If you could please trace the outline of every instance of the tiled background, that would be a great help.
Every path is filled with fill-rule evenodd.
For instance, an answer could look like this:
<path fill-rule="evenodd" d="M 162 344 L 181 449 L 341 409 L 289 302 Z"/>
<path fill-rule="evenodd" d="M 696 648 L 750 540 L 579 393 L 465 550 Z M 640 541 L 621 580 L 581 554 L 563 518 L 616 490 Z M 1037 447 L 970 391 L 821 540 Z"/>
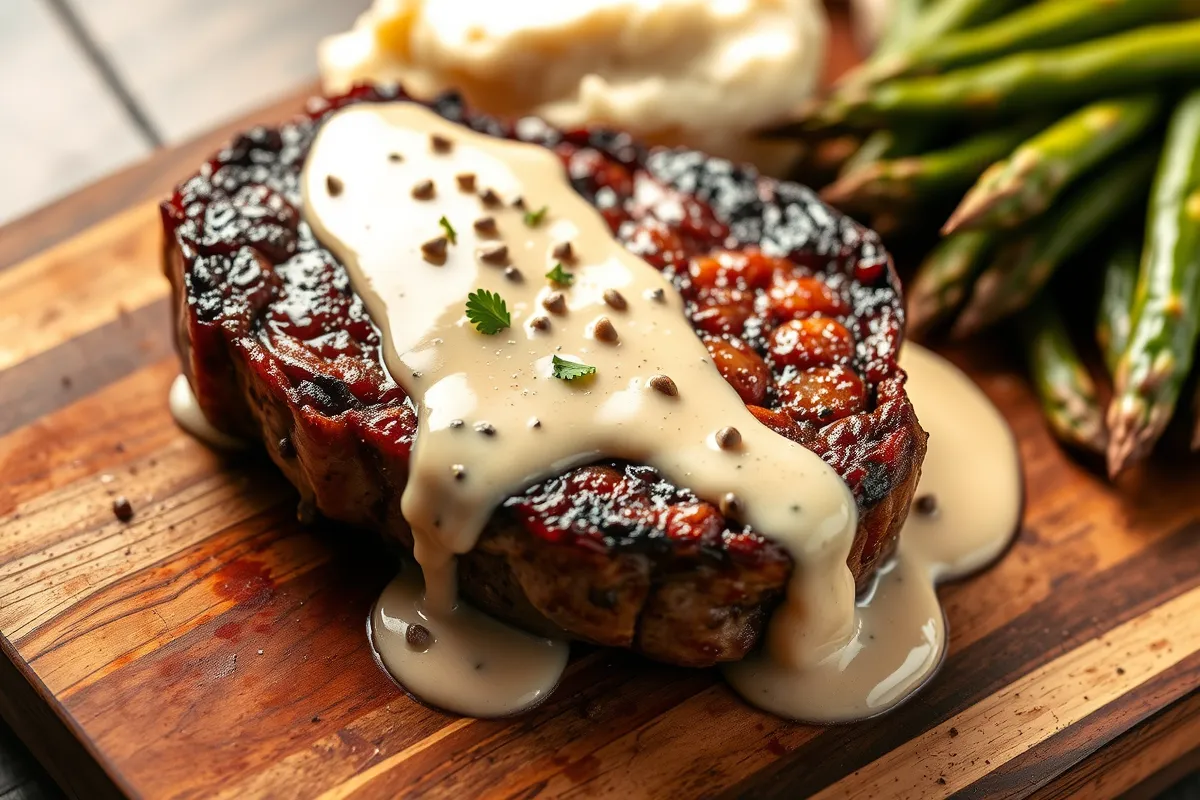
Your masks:
<path fill-rule="evenodd" d="M 148 154 L 156 147 L 182 141 L 316 78 L 315 43 L 326 34 L 347 28 L 368 0 L 0 0 L 0 225 Z"/>

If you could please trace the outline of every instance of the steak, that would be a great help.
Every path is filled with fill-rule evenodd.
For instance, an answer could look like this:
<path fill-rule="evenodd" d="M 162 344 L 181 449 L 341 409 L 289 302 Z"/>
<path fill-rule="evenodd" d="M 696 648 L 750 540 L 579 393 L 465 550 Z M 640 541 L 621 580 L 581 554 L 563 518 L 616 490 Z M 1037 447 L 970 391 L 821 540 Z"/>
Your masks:
<path fill-rule="evenodd" d="M 926 446 L 896 362 L 904 323 L 898 280 L 876 235 L 820 203 L 808 188 L 759 176 L 753 170 L 689 150 L 640 147 L 625 134 L 601 129 L 557 130 L 536 119 L 499 120 L 469 111 L 449 93 L 428 104 L 438 115 L 490 135 L 537 143 L 559 155 L 575 190 L 601 211 L 618 241 L 671 278 L 720 371 L 763 424 L 817 453 L 844 478 L 858 504 L 858 528 L 848 565 L 862 591 L 894 549 L 914 492 Z M 339 261 L 312 235 L 301 210 L 300 173 L 315 133 L 328 115 L 350 104 L 410 99 L 399 89 L 362 86 L 341 97 L 311 100 L 305 114 L 280 128 L 252 128 L 214 156 L 162 203 L 164 267 L 172 286 L 176 341 L 184 371 L 207 418 L 222 432 L 263 442 L 271 458 L 300 492 L 301 507 L 411 546 L 411 534 L 399 509 L 418 417 L 415 404 L 382 365 L 380 336 Z M 637 650 L 652 658 L 692 667 L 739 659 L 755 646 L 793 568 L 783 549 L 747 527 L 728 522 L 716 507 L 643 465 L 604 461 L 545 479 L 501 504 L 474 549 L 459 558 L 460 592 L 478 607 L 528 629 Z"/>

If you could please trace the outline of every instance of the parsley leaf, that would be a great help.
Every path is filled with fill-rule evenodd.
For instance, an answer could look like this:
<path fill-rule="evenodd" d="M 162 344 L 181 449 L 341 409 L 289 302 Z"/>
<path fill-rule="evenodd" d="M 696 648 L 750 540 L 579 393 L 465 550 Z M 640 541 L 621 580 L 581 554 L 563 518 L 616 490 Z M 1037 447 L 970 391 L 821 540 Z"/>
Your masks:
<path fill-rule="evenodd" d="M 574 280 L 574 274 L 565 270 L 561 262 L 555 264 L 554 268 L 544 276 L 551 281 L 562 286 L 570 286 Z"/>
<path fill-rule="evenodd" d="M 536 227 L 542 222 L 548 211 L 548 206 L 544 206 L 535 211 L 528 211 L 524 214 L 523 219 L 525 224 L 530 227 Z"/>
<path fill-rule="evenodd" d="M 439 224 L 445 232 L 450 244 L 457 244 L 457 233 L 444 214 L 439 220 Z"/>
<path fill-rule="evenodd" d="M 597 371 L 595 366 L 588 365 L 563 359 L 556 355 L 552 357 L 552 367 L 553 377 L 568 381 L 593 374 Z"/>
<path fill-rule="evenodd" d="M 466 316 L 476 327 L 478 331 L 487 335 L 493 335 L 510 326 L 511 322 L 510 314 L 503 299 L 496 293 L 482 289 L 468 295 L 466 306 Z"/>

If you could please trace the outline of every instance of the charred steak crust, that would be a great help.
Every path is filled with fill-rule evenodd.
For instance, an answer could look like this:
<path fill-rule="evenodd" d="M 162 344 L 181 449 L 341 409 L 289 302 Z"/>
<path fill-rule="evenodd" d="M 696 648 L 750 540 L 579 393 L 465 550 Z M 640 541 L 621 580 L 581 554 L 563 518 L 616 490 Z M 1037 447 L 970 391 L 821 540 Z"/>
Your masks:
<path fill-rule="evenodd" d="M 452 94 L 429 104 L 438 115 L 492 135 L 542 144 L 561 156 L 575 189 L 600 210 L 621 242 L 673 279 L 721 371 L 761 422 L 821 455 L 850 485 L 861 515 L 849 565 L 862 589 L 894 548 L 918 479 L 927 441 L 904 391 L 905 376 L 895 363 L 904 330 L 898 280 L 877 236 L 821 204 L 810 191 L 692 151 L 640 148 L 626 134 L 594 129 L 561 132 L 531 118 L 509 123 L 471 112 Z M 314 237 L 302 218 L 299 176 L 314 134 L 327 115 L 348 104 L 408 99 L 400 90 L 362 86 L 341 97 L 311 100 L 306 115 L 278 128 L 254 128 L 217 153 L 162 204 L 165 270 L 172 285 L 177 349 L 202 409 L 217 429 L 264 442 L 269 455 L 302 494 L 302 506 L 412 544 L 399 508 L 416 424 L 415 406 L 382 366 L 379 336 L 340 263 Z M 580 639 L 632 648 L 661 661 L 698 666 L 739 659 L 755 645 L 791 574 L 790 557 L 754 531 L 728 524 L 716 508 L 644 466 L 607 461 L 545 480 L 503 504 L 473 551 L 460 558 L 460 588 L 473 603 L 535 631 L 561 629 Z"/>

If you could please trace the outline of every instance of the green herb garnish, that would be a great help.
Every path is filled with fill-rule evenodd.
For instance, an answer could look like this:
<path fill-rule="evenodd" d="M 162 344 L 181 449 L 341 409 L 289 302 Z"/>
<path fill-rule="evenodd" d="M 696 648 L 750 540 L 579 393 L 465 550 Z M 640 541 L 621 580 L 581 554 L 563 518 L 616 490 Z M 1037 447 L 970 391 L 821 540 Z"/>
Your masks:
<path fill-rule="evenodd" d="M 488 335 L 493 335 L 510 326 L 511 320 L 509 312 L 503 299 L 498 294 L 482 289 L 468 295 L 466 306 L 466 316 L 476 327 L 479 332 Z"/>
<path fill-rule="evenodd" d="M 552 359 L 553 377 L 564 380 L 570 381 L 582 377 L 594 374 L 596 371 L 596 367 L 563 359 L 555 355 Z"/>
<path fill-rule="evenodd" d="M 451 244 L 457 244 L 457 235 L 455 230 L 444 214 L 439 220 L 439 224 L 445 232 L 448 239 Z"/>
<path fill-rule="evenodd" d="M 536 227 L 541 223 L 548 211 L 548 206 L 544 206 L 535 211 L 526 211 L 523 218 L 525 224 L 530 227 Z"/>
<path fill-rule="evenodd" d="M 570 286 L 574 280 L 574 274 L 565 270 L 561 262 L 555 264 L 554 268 L 545 275 L 550 281 L 563 286 Z"/>

